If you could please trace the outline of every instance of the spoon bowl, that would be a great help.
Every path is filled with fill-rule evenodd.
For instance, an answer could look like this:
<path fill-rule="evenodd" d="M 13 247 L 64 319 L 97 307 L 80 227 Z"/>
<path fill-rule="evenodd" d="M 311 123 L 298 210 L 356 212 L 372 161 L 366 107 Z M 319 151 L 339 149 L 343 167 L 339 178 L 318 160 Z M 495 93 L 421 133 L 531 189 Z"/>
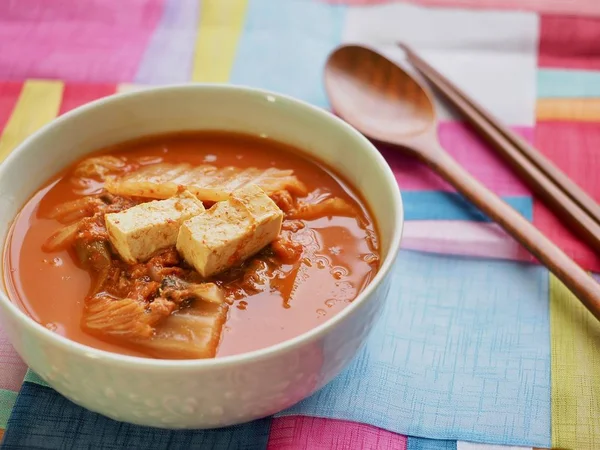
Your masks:
<path fill-rule="evenodd" d="M 582 302 L 595 317 L 600 321 L 600 285 L 585 271 L 519 213 L 478 181 L 455 161 L 439 144 L 436 131 L 437 119 L 432 97 L 428 90 L 400 67 L 382 55 L 366 47 L 355 45 L 340 46 L 331 53 L 326 63 L 324 77 L 325 87 L 334 111 L 349 123 L 368 137 L 395 145 L 396 149 L 416 157 L 452 185 L 483 212 L 532 253 L 540 262 L 548 267 Z"/>
<path fill-rule="evenodd" d="M 404 143 L 406 138 L 428 132 L 435 133 L 437 120 L 434 104 L 425 88 L 401 68 L 380 54 L 362 46 L 352 45 L 338 47 L 330 56 L 326 64 L 324 80 L 334 111 L 364 134 L 379 140 L 391 142 L 400 141 Z"/>

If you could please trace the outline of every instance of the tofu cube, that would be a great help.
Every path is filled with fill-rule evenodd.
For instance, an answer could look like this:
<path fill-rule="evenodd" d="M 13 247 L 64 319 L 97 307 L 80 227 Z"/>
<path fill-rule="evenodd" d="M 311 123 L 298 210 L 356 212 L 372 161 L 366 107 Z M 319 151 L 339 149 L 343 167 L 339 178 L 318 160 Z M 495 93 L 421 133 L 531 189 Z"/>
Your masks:
<path fill-rule="evenodd" d="M 122 259 L 129 264 L 147 261 L 156 251 L 176 245 L 179 229 L 184 221 L 203 213 L 205 209 L 201 201 L 186 190 L 180 194 L 165 200 L 153 201 L 137 205 L 121 212 L 106 214 L 105 221 L 110 241 Z"/>
<path fill-rule="evenodd" d="M 259 251 L 278 237 L 283 219 L 283 213 L 261 188 L 255 185 L 250 185 L 233 192 L 227 200 L 217 203 L 203 214 L 189 219 L 181 226 L 177 242 L 177 249 L 184 259 L 204 277 L 214 275 L 242 262 Z"/>

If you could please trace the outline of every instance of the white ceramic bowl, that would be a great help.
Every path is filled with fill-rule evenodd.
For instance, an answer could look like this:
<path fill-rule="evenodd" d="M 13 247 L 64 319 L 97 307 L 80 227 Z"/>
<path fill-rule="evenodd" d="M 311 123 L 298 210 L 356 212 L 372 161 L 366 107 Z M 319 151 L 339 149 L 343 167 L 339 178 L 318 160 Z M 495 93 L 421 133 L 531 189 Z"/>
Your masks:
<path fill-rule="evenodd" d="M 27 139 L 0 165 L 0 242 L 4 243 L 12 220 L 26 201 L 50 176 L 85 154 L 108 145 L 145 135 L 182 130 L 218 129 L 265 135 L 300 148 L 308 154 L 334 167 L 358 189 L 370 206 L 378 225 L 383 258 L 380 270 L 368 287 L 341 313 L 309 332 L 274 346 L 244 354 L 208 360 L 169 361 L 140 358 L 109 353 L 79 344 L 53 333 L 27 316 L 8 299 L 3 284 L 0 296 L 0 320 L 12 343 L 25 362 L 53 388 L 75 403 L 114 419 L 137 424 L 167 428 L 213 428 L 245 422 L 278 412 L 305 398 L 326 384 L 349 363 L 361 347 L 379 315 L 389 289 L 391 268 L 399 247 L 403 223 L 402 202 L 394 176 L 382 157 L 369 141 L 351 127 L 328 112 L 282 95 L 261 90 L 234 86 L 189 84 L 156 88 L 113 96 L 81 107 L 57 119 Z"/>

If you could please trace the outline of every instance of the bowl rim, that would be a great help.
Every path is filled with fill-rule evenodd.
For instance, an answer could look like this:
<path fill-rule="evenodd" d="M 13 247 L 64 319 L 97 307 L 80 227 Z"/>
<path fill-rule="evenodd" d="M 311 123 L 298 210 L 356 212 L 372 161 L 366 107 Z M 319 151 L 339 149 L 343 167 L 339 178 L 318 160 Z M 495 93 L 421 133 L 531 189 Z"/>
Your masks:
<path fill-rule="evenodd" d="M 368 299 L 389 273 L 397 258 L 400 247 L 404 225 L 404 211 L 402 197 L 393 172 L 382 155 L 370 141 L 353 127 L 329 111 L 288 95 L 260 88 L 242 85 L 210 83 L 178 83 L 144 88 L 137 90 L 119 93 L 84 104 L 58 117 L 46 124 L 30 135 L 15 148 L 0 165 L 0 180 L 19 153 L 24 152 L 34 140 L 38 139 L 61 123 L 88 111 L 107 106 L 127 98 L 153 95 L 158 92 L 185 90 L 199 90 L 246 93 L 258 96 L 268 97 L 271 102 L 279 100 L 294 108 L 301 109 L 328 122 L 327 126 L 340 127 L 371 154 L 387 184 L 396 188 L 391 190 L 394 207 L 395 225 L 390 241 L 390 248 L 376 275 L 349 305 L 333 317 L 301 334 L 273 345 L 248 352 L 207 359 L 174 360 L 149 358 L 115 353 L 95 348 L 75 341 L 51 331 L 30 317 L 9 298 L 8 294 L 0 291 L 0 301 L 16 318 L 20 323 L 66 351 L 72 351 L 90 359 L 96 359 L 118 365 L 132 365 L 160 370 L 186 369 L 193 370 L 210 370 L 264 359 L 284 353 L 295 347 L 312 342 L 339 325 Z M 2 252 L 3 258 L 8 239 L 2 241 Z M 13 221 L 15 217 L 10 217 L 9 224 Z"/>

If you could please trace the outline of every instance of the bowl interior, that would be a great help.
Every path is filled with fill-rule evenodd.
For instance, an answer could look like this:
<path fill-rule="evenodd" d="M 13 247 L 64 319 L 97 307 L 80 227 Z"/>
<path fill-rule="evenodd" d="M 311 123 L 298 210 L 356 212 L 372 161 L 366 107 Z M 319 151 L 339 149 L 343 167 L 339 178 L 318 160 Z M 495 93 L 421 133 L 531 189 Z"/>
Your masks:
<path fill-rule="evenodd" d="M 0 167 L 0 240 L 3 248 L 12 221 L 24 203 L 53 175 L 75 160 L 90 152 L 109 145 L 147 135 L 188 130 L 219 130 L 241 132 L 268 137 L 299 148 L 309 155 L 331 166 L 348 180 L 368 204 L 377 224 L 384 261 L 382 268 L 389 264 L 389 256 L 394 254 L 400 239 L 402 224 L 402 206 L 398 189 L 391 171 L 383 159 L 367 140 L 345 123 L 326 112 L 290 98 L 265 91 L 229 86 L 199 85 L 186 85 L 159 88 L 119 95 L 92 103 L 62 116 L 29 138 L 10 155 Z M 0 283 L 2 292 L 6 293 L 4 283 Z M 7 301 L 5 295 L 0 295 L 0 301 Z"/>

